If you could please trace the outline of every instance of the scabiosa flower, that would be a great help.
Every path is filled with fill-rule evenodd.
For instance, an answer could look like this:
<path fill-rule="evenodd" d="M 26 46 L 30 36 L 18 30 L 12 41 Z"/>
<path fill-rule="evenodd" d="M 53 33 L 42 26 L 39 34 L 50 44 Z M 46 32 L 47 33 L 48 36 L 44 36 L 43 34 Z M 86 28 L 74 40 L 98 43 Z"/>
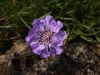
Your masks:
<path fill-rule="evenodd" d="M 28 35 L 25 39 L 27 43 L 32 49 L 34 54 L 40 55 L 42 58 L 46 58 L 53 55 L 59 55 L 61 54 L 63 50 L 62 48 L 63 42 L 67 37 L 67 35 L 65 31 L 63 31 L 59 30 L 63 27 L 63 25 L 61 21 L 55 21 L 52 16 L 49 15 L 47 16 L 43 19 L 35 19 L 32 23 L 33 28 L 29 31 Z"/>

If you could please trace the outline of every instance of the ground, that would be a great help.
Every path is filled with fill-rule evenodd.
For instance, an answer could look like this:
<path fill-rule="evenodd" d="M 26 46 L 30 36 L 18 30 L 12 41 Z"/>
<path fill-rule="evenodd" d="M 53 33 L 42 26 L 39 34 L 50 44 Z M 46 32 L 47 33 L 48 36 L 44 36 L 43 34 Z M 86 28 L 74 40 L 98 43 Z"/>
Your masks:
<path fill-rule="evenodd" d="M 4 49 L 4 51 L 2 50 L 0 52 L 0 75 L 100 75 L 100 45 L 97 45 L 97 46 L 86 42 L 82 40 L 81 39 L 70 42 L 66 47 L 61 55 L 57 56 L 53 56 L 46 59 L 43 59 L 38 56 L 33 54 L 31 49 L 28 46 L 23 39 L 15 39 L 17 40 L 13 40 L 12 43 L 8 49 L 8 46 L 5 50 L 3 47 L 0 47 L 1 49 Z M 8 41 L 10 43 L 12 42 L 7 40 L 6 41 Z M 6 43 L 5 42 L 5 41 L 2 42 Z M 1 46 L 3 46 L 2 43 Z M 6 45 L 7 43 L 5 44 Z"/>

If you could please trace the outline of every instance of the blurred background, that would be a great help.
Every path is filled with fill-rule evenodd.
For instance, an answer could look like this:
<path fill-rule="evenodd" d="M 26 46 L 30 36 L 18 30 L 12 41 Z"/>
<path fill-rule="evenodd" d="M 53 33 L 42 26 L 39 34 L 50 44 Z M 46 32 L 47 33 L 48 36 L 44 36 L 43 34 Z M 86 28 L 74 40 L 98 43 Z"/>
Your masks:
<path fill-rule="evenodd" d="M 77 45 L 77 44 L 80 45 L 79 43 L 76 43 L 78 40 L 78 42 L 82 41 L 86 42 L 86 46 L 90 46 L 92 44 L 94 46 L 95 44 L 98 45 L 100 44 L 100 0 L 0 0 L 0 55 L 5 54 L 10 54 L 9 52 L 12 48 L 14 44 L 14 46 L 13 51 L 16 47 L 17 46 L 20 51 L 19 45 L 18 47 L 17 44 L 19 44 L 20 46 L 19 42 L 21 42 L 21 47 L 23 46 L 23 44 L 22 39 L 24 42 L 24 39 L 32 26 L 32 21 L 36 18 L 42 18 L 49 14 L 53 16 L 56 20 L 60 20 L 62 21 L 64 25 L 63 30 L 65 30 L 68 34 L 68 36 L 67 43 L 71 43 L 75 41 L 76 41 L 74 44 Z M 99 74 L 86 73 L 88 74 L 80 74 L 78 71 L 77 75 L 99 75 L 100 73 L 100 69 L 98 73 Z M 97 46 L 99 49 L 97 53 L 97 56 L 100 56 L 100 46 Z M 70 62 L 70 58 L 64 56 L 64 63 L 66 59 Z M 27 60 L 32 62 L 28 56 Z M 71 51 L 72 54 L 74 50 L 72 52 L 70 49 L 69 51 L 69 55 Z M 17 51 L 15 49 L 15 54 L 13 55 L 16 55 Z M 27 73 L 27 75 L 33 75 L 31 72 L 31 74 Z M 0 72 L 0 75 L 8 75 L 6 74 L 1 74 Z M 12 61 L 12 57 L 8 57 L 11 58 L 11 63 Z M 70 75 L 74 75 L 74 73 L 72 74 L 67 74 Z M 2 59 L 4 59 L 4 57 L 0 57 Z M 79 59 L 83 59 L 85 60 L 87 59 L 81 58 Z M 86 55 L 85 52 L 83 56 Z M 90 53 L 90 56 L 94 56 L 92 55 Z M 20 38 L 22 40 L 20 41 L 19 40 Z M 76 50 L 75 50 L 76 53 L 78 51 Z M 30 64 L 30 62 L 26 63 L 29 64 Z M 69 69 L 67 69 L 69 72 L 70 67 Z M 51 74 L 51 73 L 49 74 L 54 75 L 56 74 Z M 58 74 L 61 75 L 65 75 L 63 74 Z M 18 42 L 14 42 L 17 40 Z M 87 54 L 87 58 L 88 56 L 89 54 Z M 77 59 L 73 59 L 71 60 L 75 60 Z M 71 45 L 74 46 L 73 44 Z M 26 44 L 25 47 L 26 49 Z M 33 60 L 33 55 L 32 58 Z M 2 69 L 1 70 L 3 73 Z M 11 74 L 14 75 L 16 74 Z M 41 75 L 43 74 L 38 74 Z M 81 48 L 80 46 L 79 48 Z M 20 49 L 22 50 L 22 48 Z M 73 47 L 72 49 L 74 49 Z M 37 57 L 36 59 L 38 59 Z M 93 60 L 95 60 L 94 58 Z M 16 62 L 15 60 L 14 62 Z M 75 62 L 74 64 L 76 64 Z M 59 71 L 58 69 L 57 71 Z M 71 71 L 73 71 L 72 69 Z M 48 75 L 48 73 L 46 74 Z M 9 75 L 11 75 L 10 73 Z M 18 75 L 17 73 L 16 75 Z M 25 45 L 25 42 L 24 43 Z M 8 61 L 8 58 L 7 59 Z M 18 60 L 19 62 L 19 59 Z M 99 63 L 100 65 L 100 62 Z M 67 66 L 68 68 L 68 65 Z"/>
<path fill-rule="evenodd" d="M 14 36 L 15 33 L 21 33 L 24 38 L 26 34 L 27 36 L 27 33 L 30 27 L 31 27 L 31 22 L 32 24 L 33 19 L 42 17 L 49 14 L 53 16 L 57 19 L 60 19 L 64 24 L 64 29 L 69 35 L 68 41 L 74 40 L 77 37 L 79 37 L 89 42 L 100 43 L 100 1 L 98 0 L 65 0 L 0 0 L 0 32 L 5 31 L 5 33 L 8 32 L 11 34 L 7 37 L 2 38 L 5 39 L 9 39 Z M 2 36 L 3 37 L 1 33 L 0 36 Z"/>

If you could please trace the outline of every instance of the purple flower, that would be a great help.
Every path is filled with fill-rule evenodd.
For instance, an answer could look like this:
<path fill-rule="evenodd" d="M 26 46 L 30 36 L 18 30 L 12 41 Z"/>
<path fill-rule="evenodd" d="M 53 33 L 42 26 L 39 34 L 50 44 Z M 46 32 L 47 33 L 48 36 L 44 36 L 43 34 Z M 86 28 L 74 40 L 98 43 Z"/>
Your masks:
<path fill-rule="evenodd" d="M 53 55 L 59 55 L 61 54 L 63 50 L 62 48 L 63 42 L 67 37 L 67 35 L 65 31 L 63 31 L 59 30 L 63 27 L 63 25 L 61 21 L 55 21 L 52 16 L 49 15 L 47 16 L 43 19 L 35 19 L 32 24 L 33 26 L 33 27 L 30 32 L 29 32 L 27 37 L 25 39 L 27 43 L 32 49 L 34 54 L 40 55 L 42 58 L 46 58 Z"/>

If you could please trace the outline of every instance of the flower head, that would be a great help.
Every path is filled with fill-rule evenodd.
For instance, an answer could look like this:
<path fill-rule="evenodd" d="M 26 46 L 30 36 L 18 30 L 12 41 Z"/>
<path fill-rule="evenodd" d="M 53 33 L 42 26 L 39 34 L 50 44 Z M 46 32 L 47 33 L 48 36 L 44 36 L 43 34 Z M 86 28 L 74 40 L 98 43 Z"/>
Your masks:
<path fill-rule="evenodd" d="M 28 35 L 25 39 L 27 43 L 32 49 L 34 54 L 40 55 L 42 58 L 46 58 L 53 55 L 59 55 L 61 54 L 63 50 L 61 46 L 63 45 L 63 41 L 67 38 L 67 35 L 65 31 L 63 31 L 59 30 L 63 27 L 63 25 L 61 21 L 55 21 L 52 16 L 49 15 L 47 16 L 43 19 L 35 19 L 32 23 L 33 27 L 28 34 Z"/>

